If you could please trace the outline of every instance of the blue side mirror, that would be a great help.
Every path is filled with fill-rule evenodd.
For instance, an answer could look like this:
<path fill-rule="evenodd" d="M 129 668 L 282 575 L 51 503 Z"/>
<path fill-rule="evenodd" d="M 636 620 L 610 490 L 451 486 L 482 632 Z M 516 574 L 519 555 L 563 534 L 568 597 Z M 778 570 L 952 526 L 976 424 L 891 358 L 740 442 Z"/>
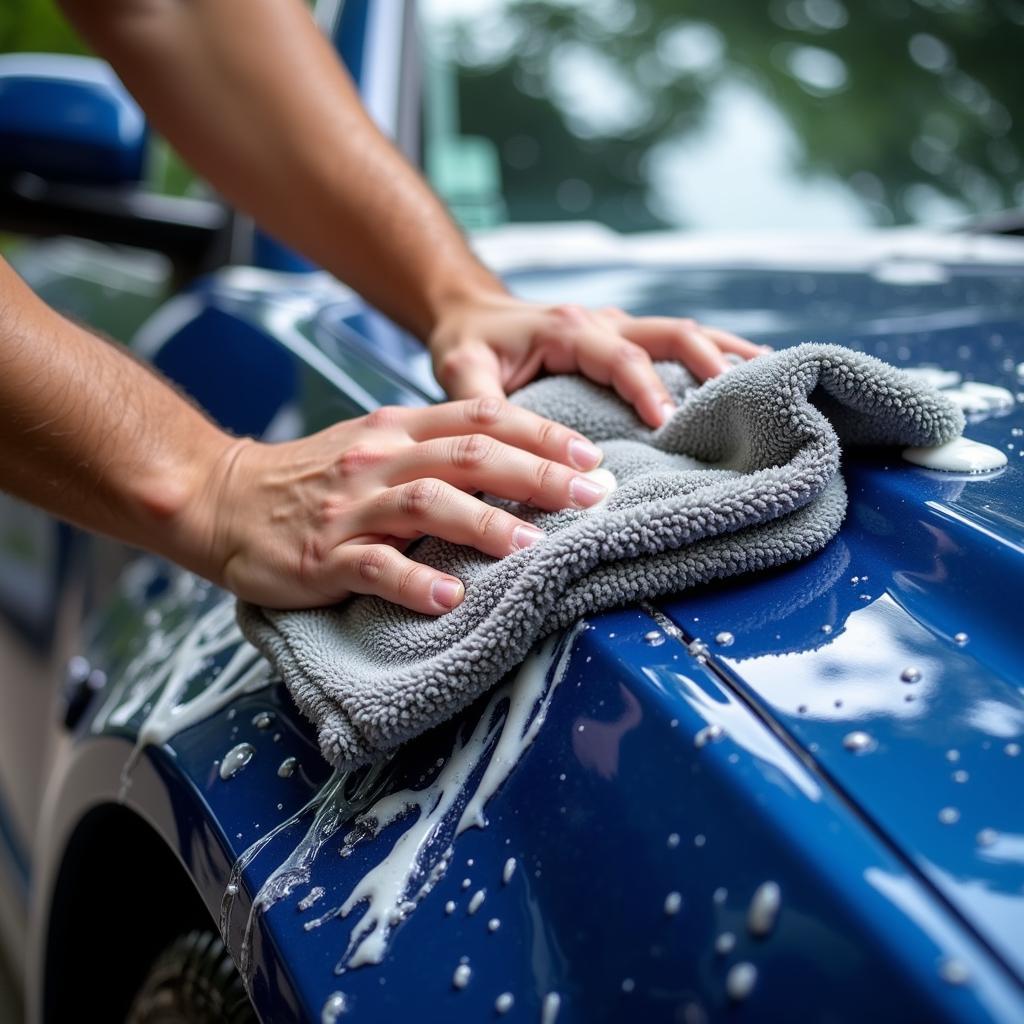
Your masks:
<path fill-rule="evenodd" d="M 83 184 L 113 185 L 139 181 L 142 177 L 148 128 L 142 112 L 107 63 L 96 58 L 49 54 L 10 54 L 0 56 L 0 173 L 28 172 L 50 181 Z"/>

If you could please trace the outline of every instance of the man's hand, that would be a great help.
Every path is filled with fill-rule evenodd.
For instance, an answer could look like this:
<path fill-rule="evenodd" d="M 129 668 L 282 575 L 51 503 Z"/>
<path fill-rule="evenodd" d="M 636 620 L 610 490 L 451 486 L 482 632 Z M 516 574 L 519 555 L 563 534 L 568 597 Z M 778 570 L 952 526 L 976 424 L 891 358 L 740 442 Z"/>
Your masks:
<path fill-rule="evenodd" d="M 178 534 L 198 540 L 206 552 L 182 558 L 245 600 L 280 608 L 333 604 L 352 593 L 373 594 L 420 612 L 438 615 L 458 605 L 465 595 L 462 581 L 406 557 L 401 551 L 408 542 L 428 534 L 501 557 L 533 544 L 543 535 L 536 527 L 471 495 L 484 492 L 553 510 L 594 505 L 604 494 L 603 488 L 580 474 L 599 464 L 601 451 L 577 433 L 494 397 L 417 409 L 383 408 L 360 419 L 342 422 L 312 437 L 273 446 L 240 439 L 227 449 L 196 498 L 183 509 Z"/>
<path fill-rule="evenodd" d="M 725 352 L 749 359 L 764 353 L 765 349 L 730 333 L 689 320 L 664 317 L 633 317 L 617 309 L 590 311 L 575 305 L 544 306 L 525 302 L 494 290 L 476 299 L 449 304 L 439 317 L 429 340 L 437 378 L 451 397 L 502 396 L 530 381 L 542 368 L 552 373 L 578 372 L 599 383 L 612 385 L 622 398 L 634 406 L 642 420 L 653 428 L 661 425 L 673 409 L 673 402 L 652 366 L 652 359 L 681 361 L 700 381 L 719 374 L 728 367 Z"/>

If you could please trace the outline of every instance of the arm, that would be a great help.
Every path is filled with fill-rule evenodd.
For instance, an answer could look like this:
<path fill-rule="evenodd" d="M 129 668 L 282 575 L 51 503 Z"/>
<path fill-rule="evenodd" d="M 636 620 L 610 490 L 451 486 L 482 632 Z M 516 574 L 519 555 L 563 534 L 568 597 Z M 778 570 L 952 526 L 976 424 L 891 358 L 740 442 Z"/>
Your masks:
<path fill-rule="evenodd" d="M 594 313 L 574 307 L 542 307 L 514 300 L 470 252 L 464 240 L 420 176 L 380 134 L 363 109 L 349 77 L 300 0 L 63 0 L 64 10 L 97 51 L 110 60 L 157 127 L 199 172 L 265 227 L 344 280 L 398 322 L 429 342 L 439 380 L 453 397 L 500 395 L 528 381 L 543 367 L 554 372 L 582 371 L 599 382 L 613 384 L 652 427 L 661 424 L 670 399 L 651 366 L 651 358 L 680 358 L 702 379 L 724 370 L 723 350 L 750 357 L 760 350 L 728 333 L 669 318 L 634 319 L 616 311 Z"/>
<path fill-rule="evenodd" d="M 499 557 L 535 542 L 540 533 L 529 524 L 466 493 L 484 491 L 554 509 L 592 505 L 605 492 L 577 472 L 595 467 L 601 454 L 579 435 L 495 399 L 450 403 L 425 409 L 384 409 L 295 442 L 270 446 L 226 435 L 145 366 L 50 310 L 0 259 L 0 487 L 74 523 L 162 554 L 251 600 L 276 607 L 305 607 L 336 602 L 351 592 L 373 593 L 425 613 L 440 614 L 462 601 L 462 582 L 405 557 L 400 548 L 427 532 Z"/>

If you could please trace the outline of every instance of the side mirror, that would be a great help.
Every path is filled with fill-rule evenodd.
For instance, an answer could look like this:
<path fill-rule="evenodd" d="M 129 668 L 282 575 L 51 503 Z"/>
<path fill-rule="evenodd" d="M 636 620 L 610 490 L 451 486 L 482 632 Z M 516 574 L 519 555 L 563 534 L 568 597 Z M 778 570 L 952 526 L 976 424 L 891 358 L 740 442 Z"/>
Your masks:
<path fill-rule="evenodd" d="M 141 187 L 149 132 L 143 113 L 107 64 L 95 58 L 44 54 L 13 54 L 0 56 L 0 230 L 40 236 L 65 235 L 144 248 L 165 254 L 184 278 L 225 263 L 230 250 L 231 222 L 228 210 L 216 200 L 161 195 Z"/>
<path fill-rule="evenodd" d="M 47 181 L 96 185 L 114 185 L 141 181 L 148 133 L 144 115 L 107 63 L 95 58 L 50 54 L 10 54 L 0 56 L 0 170 L 9 174 L 31 173 Z"/>

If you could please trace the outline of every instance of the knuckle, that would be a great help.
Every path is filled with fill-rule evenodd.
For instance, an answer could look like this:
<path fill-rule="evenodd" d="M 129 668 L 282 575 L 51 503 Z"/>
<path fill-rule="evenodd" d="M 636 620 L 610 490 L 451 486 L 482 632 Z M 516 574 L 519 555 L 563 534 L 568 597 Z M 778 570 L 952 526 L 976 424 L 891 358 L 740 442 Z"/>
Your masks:
<path fill-rule="evenodd" d="M 546 449 L 550 448 L 560 441 L 563 431 L 562 427 L 550 420 L 545 420 L 539 425 L 538 432 L 538 439 L 541 445 Z"/>
<path fill-rule="evenodd" d="M 358 475 L 379 461 L 381 457 L 380 453 L 363 446 L 356 445 L 340 454 L 336 461 L 336 468 L 339 475 L 344 478 L 349 478 Z"/>
<path fill-rule="evenodd" d="M 388 566 L 389 556 L 383 546 L 371 546 L 361 553 L 358 560 L 357 569 L 359 578 L 366 583 L 372 583 L 381 579 Z"/>
<path fill-rule="evenodd" d="M 496 396 L 486 396 L 469 401 L 466 405 L 466 418 L 471 423 L 488 425 L 496 422 L 505 412 L 506 403 Z"/>
<path fill-rule="evenodd" d="M 626 342 L 616 347 L 612 357 L 613 368 L 622 369 L 630 369 L 650 363 L 649 357 L 645 350 L 634 344 Z"/>
<path fill-rule="evenodd" d="M 399 595 L 405 597 L 417 589 L 417 583 L 423 576 L 426 571 L 425 567 L 412 563 L 403 568 L 399 575 L 397 586 L 397 591 Z"/>
<path fill-rule="evenodd" d="M 484 434 L 471 434 L 458 439 L 455 444 L 452 461 L 457 468 L 468 469 L 477 467 L 485 463 L 492 457 L 495 447 L 495 442 Z"/>
<path fill-rule="evenodd" d="M 478 514 L 476 525 L 476 532 L 482 538 L 490 538 L 503 532 L 505 516 L 499 509 L 492 506 L 485 506 Z"/>
<path fill-rule="evenodd" d="M 400 489 L 400 496 L 399 503 L 401 512 L 406 515 L 417 518 L 423 517 L 432 507 L 436 507 L 443 499 L 444 484 L 439 480 L 428 478 L 422 478 L 403 485 Z"/>
<path fill-rule="evenodd" d="M 538 465 L 536 471 L 537 486 L 540 492 L 548 492 L 555 488 L 558 482 L 560 473 L 558 468 L 554 463 L 547 460 L 541 460 Z"/>
<path fill-rule="evenodd" d="M 398 425 L 404 411 L 401 407 L 395 406 L 383 406 L 368 414 L 365 418 L 365 422 L 367 426 L 377 429 L 394 427 Z"/>

